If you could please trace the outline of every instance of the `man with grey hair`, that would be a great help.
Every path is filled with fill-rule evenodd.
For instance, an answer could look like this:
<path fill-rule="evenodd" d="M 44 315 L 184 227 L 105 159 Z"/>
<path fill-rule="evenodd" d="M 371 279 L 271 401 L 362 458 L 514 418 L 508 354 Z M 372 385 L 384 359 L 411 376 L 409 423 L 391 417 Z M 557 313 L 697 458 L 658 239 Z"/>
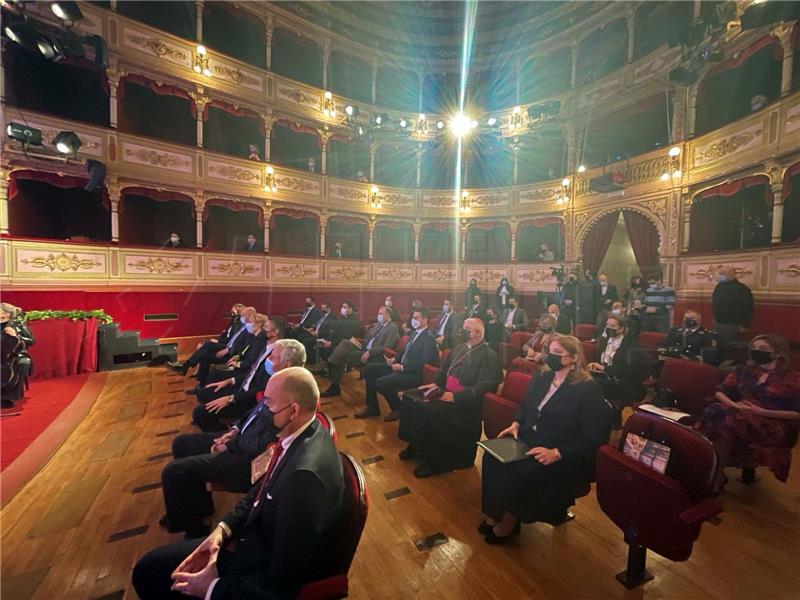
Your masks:
<path fill-rule="evenodd" d="M 270 445 L 261 460 L 254 461 L 254 486 L 208 537 L 179 542 L 152 551 L 138 561 L 132 573 L 133 586 L 142 600 L 168 597 L 172 591 L 199 598 L 295 598 L 303 584 L 329 576 L 340 558 L 330 551 L 336 542 L 342 517 L 344 488 L 342 464 L 332 438 L 315 417 L 320 392 L 313 377 L 305 368 L 290 367 L 270 378 L 265 391 L 265 402 L 272 415 L 278 439 Z"/>
<path fill-rule="evenodd" d="M 191 535 L 206 535 L 209 527 L 202 520 L 213 515 L 214 507 L 212 497 L 205 487 L 207 482 L 221 483 L 228 491 L 244 493 L 251 488 L 250 462 L 265 450 L 268 444 L 276 439 L 276 431 L 273 425 L 273 416 L 265 404 L 267 398 L 263 397 L 252 410 L 222 435 L 218 432 L 185 434 L 174 439 L 172 446 L 173 459 L 162 471 L 162 484 L 166 514 L 160 521 L 170 532 L 185 531 Z M 274 349 L 263 370 L 275 373 L 287 368 L 304 366 L 306 357 L 303 345 L 297 340 L 281 339 L 276 341 Z"/>

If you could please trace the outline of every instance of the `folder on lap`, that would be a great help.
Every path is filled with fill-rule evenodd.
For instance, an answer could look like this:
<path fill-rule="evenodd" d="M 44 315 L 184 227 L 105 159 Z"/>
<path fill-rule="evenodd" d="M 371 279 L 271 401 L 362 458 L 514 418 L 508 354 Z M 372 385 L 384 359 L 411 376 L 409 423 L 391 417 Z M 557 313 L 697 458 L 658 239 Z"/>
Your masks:
<path fill-rule="evenodd" d="M 478 446 L 482 448 L 502 463 L 511 463 L 527 459 L 532 457 L 527 455 L 528 447 L 522 442 L 511 437 L 505 437 L 496 439 L 477 441 Z"/>

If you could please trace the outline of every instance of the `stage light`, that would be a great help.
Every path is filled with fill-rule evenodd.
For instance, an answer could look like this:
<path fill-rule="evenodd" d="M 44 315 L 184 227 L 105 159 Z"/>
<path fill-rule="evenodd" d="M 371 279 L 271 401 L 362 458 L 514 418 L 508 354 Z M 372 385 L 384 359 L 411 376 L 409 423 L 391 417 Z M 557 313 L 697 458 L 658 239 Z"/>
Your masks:
<path fill-rule="evenodd" d="M 37 38 L 36 44 L 38 49 L 42 56 L 48 60 L 57 61 L 65 57 L 65 53 L 64 48 L 58 39 L 42 35 Z"/>
<path fill-rule="evenodd" d="M 84 18 L 84 17 L 76 1 L 64 1 L 60 0 L 51 4 L 51 10 L 61 20 L 70 22 L 79 20 Z"/>
<path fill-rule="evenodd" d="M 3 30 L 6 36 L 13 42 L 30 49 L 36 48 L 36 35 L 29 25 L 23 22 L 19 22 L 15 23 L 5 23 Z"/>
<path fill-rule="evenodd" d="M 515 106 L 513 110 L 513 113 L 516 114 L 520 114 L 521 110 L 521 107 L 519 106 Z"/>
<path fill-rule="evenodd" d="M 674 178 L 680 178 L 682 174 L 682 173 L 679 169 L 675 169 L 677 170 L 673 171 L 672 176 Z"/>
<path fill-rule="evenodd" d="M 586 171 L 586 167 L 582 164 L 577 168 L 578 173 L 583 173 Z"/>
<path fill-rule="evenodd" d="M 661 175 L 660 179 L 665 182 L 669 180 L 670 178 L 670 177 L 669 173 L 665 172 Z"/>
<path fill-rule="evenodd" d="M 670 147 L 669 153 L 668 153 L 670 157 L 676 157 L 680 155 L 681 151 L 680 147 L 676 146 L 671 148 Z"/>
<path fill-rule="evenodd" d="M 495 126 L 497 122 L 497 118 L 493 116 L 490 116 L 487 121 L 487 125 L 491 127 Z"/>
<path fill-rule="evenodd" d="M 62 131 L 53 138 L 52 143 L 53 145 L 60 154 L 69 155 L 75 155 L 82 144 L 80 138 L 73 131 Z"/>
<path fill-rule="evenodd" d="M 205 76 L 210 77 L 211 73 L 209 66 L 209 58 L 207 55 L 207 50 L 205 46 L 201 44 L 197 44 L 195 52 L 195 55 L 193 59 L 193 70 L 197 73 L 203 73 Z"/>
<path fill-rule="evenodd" d="M 7 10 L 16 15 L 20 15 L 24 8 L 23 2 L 20 0 L 0 0 L 0 7 Z"/>
<path fill-rule="evenodd" d="M 275 176 L 273 167 L 268 165 L 265 170 L 265 182 L 263 188 L 264 192 L 269 192 L 276 193 L 278 190 L 276 177 Z"/>
<path fill-rule="evenodd" d="M 9 137 L 12 139 L 19 141 L 25 145 L 42 145 L 42 131 L 38 129 L 34 128 L 14 122 L 10 122 L 7 126 L 6 130 Z"/>
<path fill-rule="evenodd" d="M 426 120 L 426 117 L 425 113 L 419 113 L 418 117 L 418 121 L 423 122 Z"/>

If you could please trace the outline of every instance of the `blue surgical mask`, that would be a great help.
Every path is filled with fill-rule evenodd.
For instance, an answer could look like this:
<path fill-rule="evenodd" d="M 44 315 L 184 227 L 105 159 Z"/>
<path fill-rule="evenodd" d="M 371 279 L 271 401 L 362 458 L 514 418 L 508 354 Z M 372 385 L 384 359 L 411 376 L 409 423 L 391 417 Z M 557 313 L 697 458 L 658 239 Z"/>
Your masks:
<path fill-rule="evenodd" d="M 244 316 L 240 316 L 240 320 L 241 324 L 245 325 L 246 323 L 246 318 Z"/>
<path fill-rule="evenodd" d="M 385 318 L 383 314 L 381 313 L 380 312 L 377 316 L 377 322 L 382 325 L 385 321 Z"/>
<path fill-rule="evenodd" d="M 723 283 L 728 281 L 728 277 L 725 275 L 720 274 L 717 278 L 718 280 L 718 282 Z"/>
<path fill-rule="evenodd" d="M 252 323 L 246 323 L 245 326 L 247 332 L 252 334 L 254 330 L 255 325 Z"/>
<path fill-rule="evenodd" d="M 266 373 L 271 377 L 274 373 L 274 365 L 271 359 L 267 357 L 264 361 L 264 366 Z"/>
<path fill-rule="evenodd" d="M 413 329 L 418 330 L 421 324 L 421 321 L 418 319 L 412 319 L 411 324 Z"/>

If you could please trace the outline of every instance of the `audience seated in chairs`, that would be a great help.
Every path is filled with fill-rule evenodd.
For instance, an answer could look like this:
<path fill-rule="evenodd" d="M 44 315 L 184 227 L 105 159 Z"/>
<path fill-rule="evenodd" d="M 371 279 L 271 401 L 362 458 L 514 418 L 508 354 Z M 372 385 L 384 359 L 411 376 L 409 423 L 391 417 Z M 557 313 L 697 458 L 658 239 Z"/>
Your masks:
<path fill-rule="evenodd" d="M 225 425 L 222 420 L 239 418 L 249 412 L 256 403 L 256 393 L 262 390 L 270 373 L 271 357 L 275 342 L 283 338 L 286 325 L 285 318 L 276 316 L 269 320 L 265 315 L 257 315 L 256 323 L 261 324 L 263 316 L 263 331 L 259 332 L 253 344 L 244 354 L 241 363 L 232 371 L 222 373 L 226 378 L 210 384 L 197 391 L 198 406 L 193 410 L 193 421 L 202 431 L 211 432 L 225 430 Z"/>
<path fill-rule="evenodd" d="M 412 323 L 414 317 L 414 313 L 423 307 L 423 302 L 419 299 L 414 299 L 412 303 L 409 311 L 407 320 L 402 324 L 402 332 L 405 334 L 410 334 L 414 329 Z"/>
<path fill-rule="evenodd" d="M 340 310 L 340 317 L 331 322 L 326 329 L 324 337 L 319 331 L 318 338 L 318 353 L 320 360 L 327 361 L 342 340 L 349 340 L 361 337 L 363 330 L 363 326 L 356 316 L 354 304 L 350 301 L 345 301 Z M 327 368 L 322 374 L 328 376 Z"/>
<path fill-rule="evenodd" d="M 469 337 L 467 342 L 456 347 L 448 356 L 438 373 L 436 382 L 405 393 L 400 410 L 399 438 L 409 443 L 408 447 L 400 453 L 400 459 L 407 460 L 416 458 L 420 461 L 413 474 L 421 478 L 456 469 L 468 468 L 473 465 L 477 448 L 476 444 L 481 434 L 481 411 L 483 395 L 487 392 L 496 390 L 503 377 L 499 358 L 484 340 L 484 325 L 479 319 L 467 319 L 463 326 Z"/>
<path fill-rule="evenodd" d="M 397 326 L 390 318 L 391 313 L 389 307 L 383 306 L 378 311 L 377 319 L 368 332 L 363 343 L 354 336 L 339 341 L 334 350 L 328 359 L 330 386 L 326 391 L 322 393 L 322 397 L 331 397 L 341 394 L 340 382 L 346 365 L 366 365 L 370 363 L 382 362 L 384 350 L 388 348 L 394 348 L 399 338 L 399 334 Z"/>
<path fill-rule="evenodd" d="M 168 368 L 185 376 L 189 369 L 203 364 L 203 380 L 207 375 L 209 365 L 218 361 L 223 363 L 228 359 L 224 357 L 233 355 L 245 347 L 248 339 L 245 326 L 256 313 L 256 309 L 252 307 L 246 307 L 240 303 L 236 303 L 231 310 L 231 318 L 230 322 L 221 335 L 198 344 L 196 350 L 185 362 L 171 362 L 167 363 Z"/>
<path fill-rule="evenodd" d="M 717 337 L 715 333 L 701 327 L 702 317 L 698 311 L 691 309 L 687 309 L 684 314 L 684 318 L 681 327 L 673 327 L 669 329 L 663 348 L 658 348 L 658 353 L 663 356 L 695 360 L 700 360 L 714 364 L 718 363 L 717 349 Z"/>
<path fill-rule="evenodd" d="M 320 393 L 313 377 L 306 369 L 291 367 L 271 378 L 265 391 L 265 401 L 273 421 L 278 440 L 269 446 L 269 460 L 262 475 L 247 495 L 220 523 L 208 537 L 183 541 L 151 551 L 137 562 L 132 575 L 134 589 L 143 600 L 170 597 L 171 591 L 201 598 L 295 598 L 304 584 L 328 577 L 338 564 L 340 558 L 330 551 L 336 544 L 342 519 L 344 483 L 341 460 L 330 435 L 315 418 Z"/>
<path fill-rule="evenodd" d="M 489 544 L 501 544 L 520 532 L 520 523 L 540 520 L 543 508 L 536 498 L 545 487 L 592 481 L 594 471 L 594 457 L 597 449 L 608 441 L 610 430 L 610 410 L 603 398 L 602 388 L 593 379 L 586 367 L 580 342 L 575 337 L 557 335 L 550 345 L 546 369 L 532 381 L 515 420 L 499 437 L 511 436 L 520 441 L 528 448 L 527 454 L 532 458 L 504 464 L 486 452 L 483 458 L 482 481 L 482 508 L 485 518 L 479 529 Z M 574 496 L 563 501 L 567 506 L 560 507 L 566 519 L 566 509 Z"/>
<path fill-rule="evenodd" d="M 512 295 L 508 299 L 508 307 L 503 310 L 500 320 L 505 329 L 507 338 L 515 331 L 528 331 L 530 326 L 529 318 L 526 311 L 520 307 L 516 296 Z"/>
<path fill-rule="evenodd" d="M 552 332 L 546 334 L 540 338 L 540 342 L 537 349 L 531 346 L 525 345 L 525 356 L 518 358 L 514 358 L 508 368 L 509 372 L 515 371 L 530 374 L 534 374 L 540 371 L 542 366 L 546 364 L 549 345 L 558 334 Z"/>
<path fill-rule="evenodd" d="M 613 316 L 607 319 L 605 332 L 606 337 L 599 339 L 598 346 L 599 360 L 588 364 L 588 368 L 603 389 L 604 396 L 615 409 L 615 426 L 621 426 L 621 412 L 623 408 L 641 400 L 644 394 L 643 382 L 646 375 L 645 369 L 646 363 L 640 353 L 635 347 L 635 341 L 627 334 L 625 318 Z"/>
<path fill-rule="evenodd" d="M 322 312 L 316 306 L 314 297 L 308 295 L 305 299 L 305 307 L 298 322 L 289 324 L 287 330 L 286 337 L 292 339 L 298 339 L 302 336 L 303 332 L 310 334 L 316 326 L 322 316 Z"/>
<path fill-rule="evenodd" d="M 318 317 L 307 327 L 301 327 L 294 330 L 294 338 L 301 342 L 305 346 L 308 364 L 314 364 L 318 362 L 318 355 L 317 344 L 319 339 L 329 339 L 332 332 L 332 327 L 336 320 L 331 310 L 332 304 L 330 301 L 325 301 L 320 306 Z"/>
<path fill-rule="evenodd" d="M 2 380 L 0 384 L 0 398 L 3 408 L 13 407 L 15 402 L 24 397 L 26 383 L 33 366 L 28 350 L 35 342 L 34 337 L 22 319 L 23 312 L 20 308 L 8 303 L 1 303 L 0 308 L 0 329 L 2 333 Z"/>
<path fill-rule="evenodd" d="M 276 440 L 276 432 L 272 422 L 273 417 L 263 400 L 223 434 L 216 432 L 184 434 L 175 438 L 172 444 L 172 461 L 163 468 L 161 478 L 166 514 L 159 522 L 171 532 L 186 531 L 190 538 L 208 534 L 208 527 L 203 520 L 213 515 L 214 506 L 211 494 L 206 487 L 206 482 L 221 483 L 228 492 L 246 493 L 251 487 L 251 461 L 264 452 L 268 444 Z M 276 341 L 270 358 L 265 360 L 264 375 L 252 383 L 254 390 L 258 390 L 257 394 L 262 394 L 270 375 L 292 366 L 301 367 L 305 365 L 305 350 L 297 340 L 282 339 Z M 284 403 L 279 397 L 277 402 Z"/>
<path fill-rule="evenodd" d="M 788 344 L 782 337 L 774 334 L 756 336 L 750 343 L 750 360 L 729 374 L 719 387 L 715 396 L 716 402 L 707 408 L 699 424 L 699 430 L 714 443 L 723 466 L 733 466 L 743 468 L 745 483 L 754 483 L 754 468 L 767 465 L 778 480 L 785 482 L 788 476 L 791 460 L 791 449 L 796 442 L 800 425 L 800 373 L 791 369 Z"/>
<path fill-rule="evenodd" d="M 465 312 L 465 319 L 473 318 L 477 318 L 484 321 L 486 320 L 485 309 L 484 305 L 482 301 L 482 297 L 479 293 L 474 295 L 472 303 L 469 308 Z"/>
<path fill-rule="evenodd" d="M 435 339 L 437 344 L 440 349 L 452 349 L 458 344 L 461 336 L 462 326 L 462 320 L 458 313 L 453 310 L 452 302 L 447 298 L 443 304 L 442 313 L 436 326 L 433 330 Z"/>
<path fill-rule="evenodd" d="M 626 310 L 623 305 L 622 301 L 615 300 L 614 302 L 600 310 L 595 323 L 595 329 L 594 340 L 602 337 L 605 332 L 606 322 L 610 316 L 626 317 Z"/>
<path fill-rule="evenodd" d="M 390 407 L 390 413 L 383 419 L 388 422 L 399 419 L 400 400 L 397 392 L 419 386 L 422 382 L 423 366 L 435 362 L 438 353 L 433 335 L 428 328 L 428 310 L 421 308 L 414 311 L 412 318 L 412 331 L 404 349 L 394 358 L 368 363 L 365 367 L 364 377 L 366 384 L 366 408 L 354 415 L 357 418 L 366 418 L 380 415 L 377 394 L 383 395 Z"/>
<path fill-rule="evenodd" d="M 495 306 L 489 306 L 486 311 L 485 326 L 485 340 L 494 351 L 499 353 L 499 349 L 500 343 L 504 341 L 507 336 L 506 329 L 499 317 L 499 308 Z"/>

